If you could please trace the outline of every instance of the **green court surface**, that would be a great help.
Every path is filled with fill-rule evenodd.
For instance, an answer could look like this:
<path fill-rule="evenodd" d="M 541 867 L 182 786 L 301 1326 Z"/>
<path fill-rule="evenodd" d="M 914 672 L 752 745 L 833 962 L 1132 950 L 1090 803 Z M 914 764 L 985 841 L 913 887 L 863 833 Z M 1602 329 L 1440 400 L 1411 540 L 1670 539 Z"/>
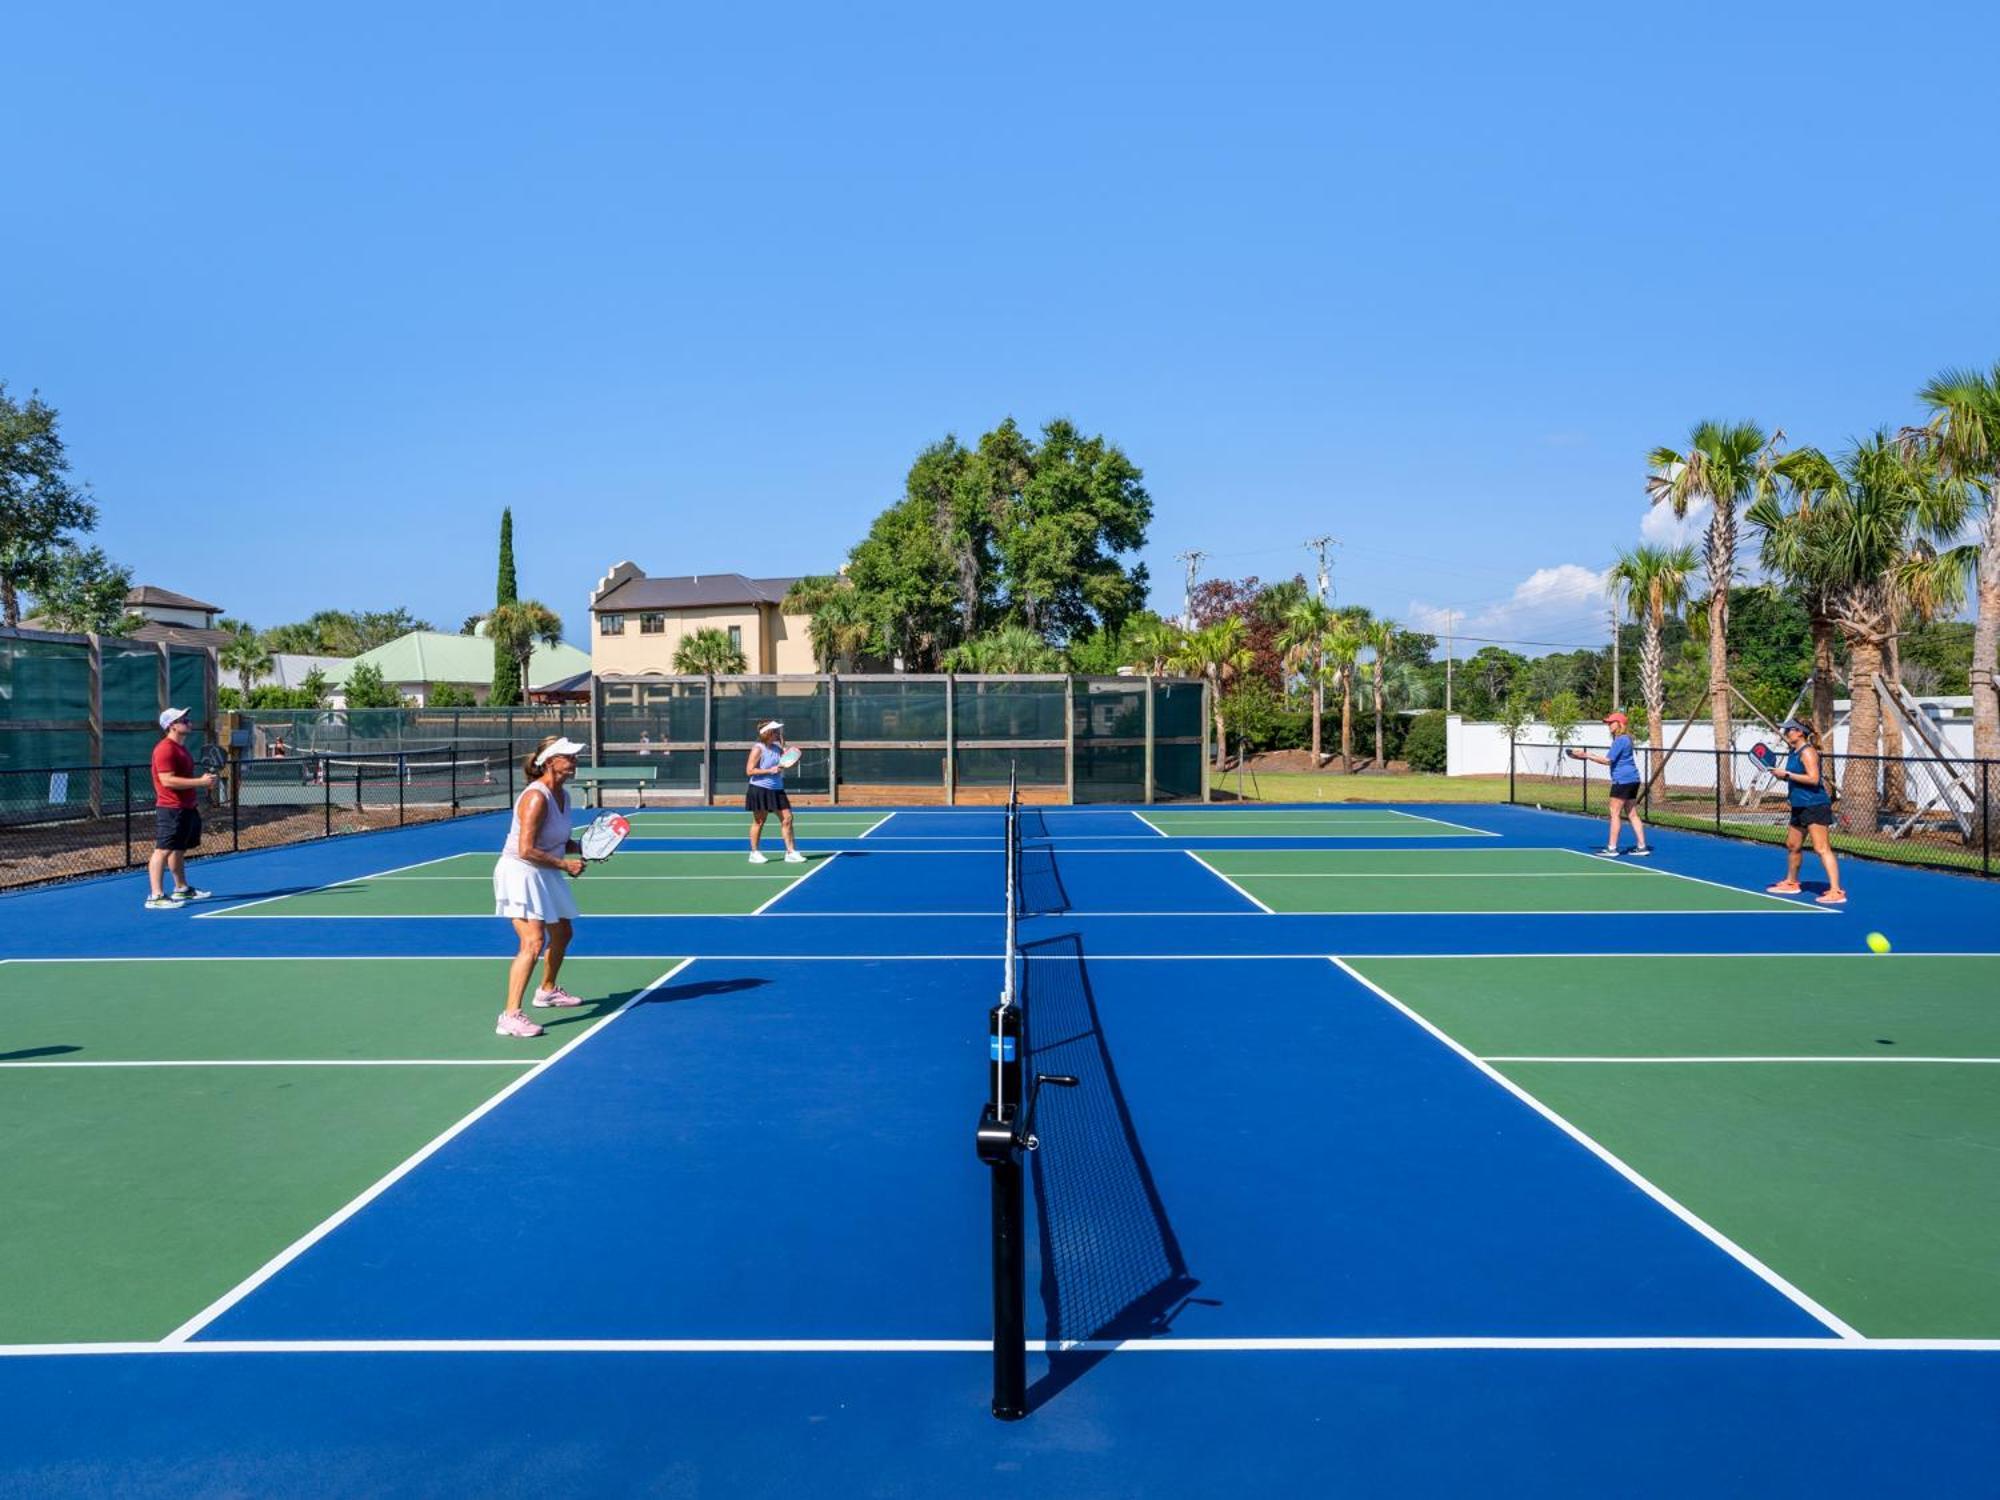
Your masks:
<path fill-rule="evenodd" d="M 649 839 L 747 840 L 749 820 L 743 809 L 712 809 L 655 812 L 643 811 L 628 814 L 634 837 Z M 794 832 L 797 839 L 822 840 L 862 838 L 893 816 L 879 811 L 846 812 L 801 808 L 794 813 Z M 766 841 L 773 845 L 780 843 L 776 820 L 766 820 Z"/>
<path fill-rule="evenodd" d="M 1996 956 L 1859 956 L 1501 957 L 1354 959 L 1349 966 L 1606 1148 L 1657 1187 L 1870 1337 L 2000 1337 L 2000 976 Z"/>
<path fill-rule="evenodd" d="M 1258 850 L 1205 852 L 1194 857 L 1269 912 L 1293 914 L 1414 913 L 1647 913 L 1730 912 L 1811 913 L 1817 909 L 1762 894 L 1673 874 L 1655 865 L 1620 863 L 1568 850 L 1477 848 L 1423 850 Z"/>
<path fill-rule="evenodd" d="M 0 1192 L 9 1228 L 0 1238 L 0 1343 L 162 1338 L 467 1115 L 675 967 L 676 959 L 578 960 L 564 968 L 564 984 L 593 1003 L 581 1011 L 536 1013 L 552 1024 L 546 1037 L 521 1041 L 492 1035 L 503 997 L 505 963 L 493 960 L 248 960 L 8 962 L 3 965 L 7 1050 L 0 1054 Z"/>
<path fill-rule="evenodd" d="M 628 848 L 603 865 L 590 868 L 570 886 L 584 915 L 731 915 L 757 912 L 839 855 L 812 854 L 804 864 L 788 865 L 776 854 L 765 865 L 750 865 L 742 851 L 656 852 Z M 297 893 L 262 899 L 202 913 L 217 918 L 361 916 L 493 917 L 494 909 L 492 878 L 494 855 L 482 853 L 461 855 Z"/>
<path fill-rule="evenodd" d="M 1160 834 L 1175 839 L 1228 838 L 1439 838 L 1498 837 L 1488 831 L 1385 808 L 1362 807 L 1354 809 L 1297 809 L 1248 812 L 1235 809 L 1154 809 L 1134 816 Z"/>

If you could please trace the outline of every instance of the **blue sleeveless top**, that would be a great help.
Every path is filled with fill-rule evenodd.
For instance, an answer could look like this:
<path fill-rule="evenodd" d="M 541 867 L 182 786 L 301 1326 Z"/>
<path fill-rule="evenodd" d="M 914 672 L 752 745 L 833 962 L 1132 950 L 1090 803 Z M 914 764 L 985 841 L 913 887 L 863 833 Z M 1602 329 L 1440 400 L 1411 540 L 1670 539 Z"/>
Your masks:
<path fill-rule="evenodd" d="M 772 790 L 783 790 L 783 773 L 775 769 L 782 753 L 774 747 L 760 742 L 758 749 L 759 774 L 752 775 L 749 779 L 749 785 Z"/>
<path fill-rule="evenodd" d="M 1831 796 L 1824 784 L 1826 772 L 1825 756 L 1822 752 L 1820 759 L 1820 784 L 1810 786 L 1794 781 L 1787 781 L 1789 806 L 1796 807 L 1830 806 Z M 1802 750 L 1794 750 L 1787 753 L 1784 770 L 1795 775 L 1804 773 L 1805 768 Z"/>

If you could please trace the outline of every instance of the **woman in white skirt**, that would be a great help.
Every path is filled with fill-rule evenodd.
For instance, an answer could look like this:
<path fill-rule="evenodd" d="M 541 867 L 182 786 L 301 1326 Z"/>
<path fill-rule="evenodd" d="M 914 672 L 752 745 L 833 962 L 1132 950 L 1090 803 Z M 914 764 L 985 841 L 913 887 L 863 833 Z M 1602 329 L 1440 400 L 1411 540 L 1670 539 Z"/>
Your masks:
<path fill-rule="evenodd" d="M 583 746 L 562 736 L 545 738 L 523 763 L 528 785 L 517 802 L 505 845 L 493 871 L 497 915 L 512 919 L 520 944 L 510 968 L 506 1005 L 495 1027 L 498 1035 L 527 1038 L 543 1035 L 543 1028 L 523 1014 L 523 996 L 538 959 L 547 954 L 543 980 L 531 1003 L 538 1008 L 569 1008 L 583 1002 L 560 987 L 559 972 L 579 912 L 567 879 L 583 874 L 580 846 L 572 839 L 572 817 L 565 786 L 574 775 Z"/>

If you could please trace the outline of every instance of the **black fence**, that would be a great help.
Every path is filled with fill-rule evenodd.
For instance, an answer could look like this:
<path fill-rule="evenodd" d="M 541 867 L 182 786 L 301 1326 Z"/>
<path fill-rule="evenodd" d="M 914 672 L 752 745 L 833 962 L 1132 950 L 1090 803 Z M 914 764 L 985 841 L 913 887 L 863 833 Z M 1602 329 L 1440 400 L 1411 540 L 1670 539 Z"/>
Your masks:
<path fill-rule="evenodd" d="M 200 793 L 205 833 L 199 853 L 210 854 L 279 846 L 508 809 L 521 786 L 522 758 L 532 741 L 476 743 L 374 756 L 305 755 L 233 760 L 217 788 Z M 0 889 L 144 866 L 155 845 L 155 796 L 148 764 L 0 770 Z"/>
<path fill-rule="evenodd" d="M 1822 754 L 1822 775 L 1834 801 L 1833 846 L 1838 854 L 1992 876 L 2000 864 L 2000 805 L 2000 762 L 1955 757 L 1834 755 Z M 1747 753 L 1696 749 L 1657 750 L 1636 746 L 1642 818 L 1657 827 L 1695 830 L 1782 846 L 1791 822 L 1787 784 L 1768 774 Z M 1608 817 L 1610 784 L 1606 767 L 1569 753 L 1605 754 L 1605 745 L 1555 746 L 1517 743 L 1510 748 L 1508 802 Z"/>

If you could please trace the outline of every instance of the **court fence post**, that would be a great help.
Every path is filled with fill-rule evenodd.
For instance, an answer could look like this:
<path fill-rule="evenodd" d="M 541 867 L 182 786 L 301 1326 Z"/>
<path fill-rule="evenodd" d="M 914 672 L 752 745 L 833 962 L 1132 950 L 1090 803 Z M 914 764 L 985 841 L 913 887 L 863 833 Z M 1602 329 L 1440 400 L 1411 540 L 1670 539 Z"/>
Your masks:
<path fill-rule="evenodd" d="M 1990 877 L 1992 873 L 1991 802 L 1990 775 L 1992 761 L 1982 760 L 1979 764 L 1980 805 L 1979 816 L 1981 835 L 1981 865 L 1982 875 Z"/>
<path fill-rule="evenodd" d="M 396 757 L 395 771 L 398 788 L 398 826 L 403 827 L 406 822 L 406 792 L 408 777 L 407 755 L 399 751 Z"/>
<path fill-rule="evenodd" d="M 331 817 L 332 795 L 330 758 L 322 756 L 319 763 L 319 773 L 323 792 L 324 836 L 330 837 L 332 833 Z"/>
<path fill-rule="evenodd" d="M 1589 793 L 1589 782 L 1591 762 L 1586 759 L 1579 762 L 1582 768 L 1581 803 L 1582 810 L 1586 815 L 1590 812 Z"/>
<path fill-rule="evenodd" d="M 1508 804 L 1513 805 L 1517 802 L 1516 789 L 1516 766 L 1518 751 L 1518 740 L 1510 734 L 1509 745 L 1508 786 Z"/>
<path fill-rule="evenodd" d="M 131 766 L 122 767 L 123 792 L 124 864 L 129 867 L 133 864 L 132 851 L 132 842 Z"/>
<path fill-rule="evenodd" d="M 449 805 L 449 816 L 454 817 L 459 816 L 458 763 L 457 744 L 455 740 L 449 748 L 448 757 L 450 782 Z"/>
<path fill-rule="evenodd" d="M 242 760 L 238 759 L 233 762 L 230 789 L 232 852 L 240 852 L 240 820 L 242 785 L 241 778 Z"/>
<path fill-rule="evenodd" d="M 1720 834 L 1723 828 L 1722 772 L 1724 765 L 1723 759 L 1724 751 L 1718 748 L 1713 751 L 1712 777 L 1714 790 L 1714 821 L 1715 831 Z"/>

